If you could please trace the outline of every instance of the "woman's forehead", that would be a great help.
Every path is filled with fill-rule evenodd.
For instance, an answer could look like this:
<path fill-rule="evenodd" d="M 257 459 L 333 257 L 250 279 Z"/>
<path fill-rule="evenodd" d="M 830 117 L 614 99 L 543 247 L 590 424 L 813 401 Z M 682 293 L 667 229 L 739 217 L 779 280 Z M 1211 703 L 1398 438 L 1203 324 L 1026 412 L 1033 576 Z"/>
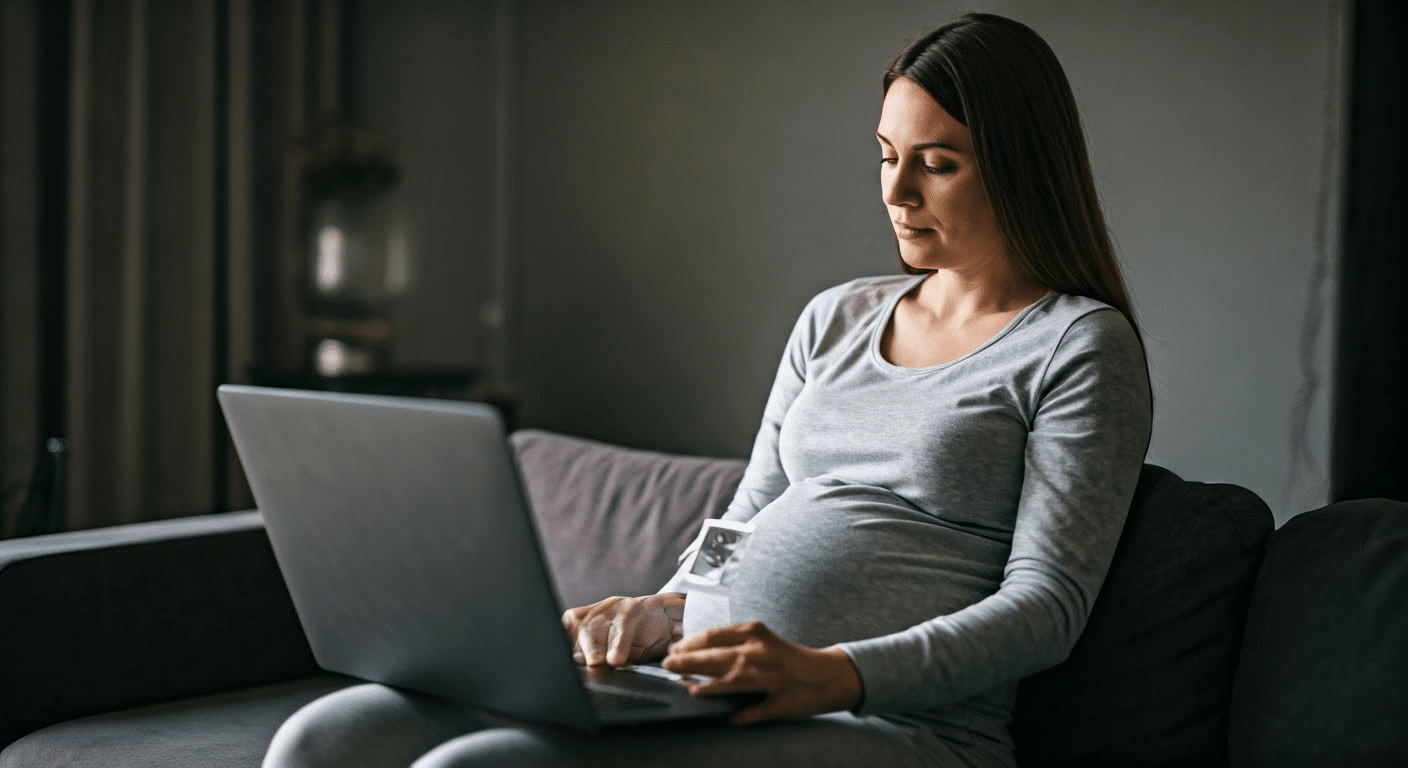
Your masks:
<path fill-rule="evenodd" d="M 971 151 L 971 135 L 967 127 L 954 118 L 921 86 L 912 80 L 901 77 L 892 82 L 885 95 L 876 136 L 897 149 L 919 149 L 936 146 L 962 152 Z"/>

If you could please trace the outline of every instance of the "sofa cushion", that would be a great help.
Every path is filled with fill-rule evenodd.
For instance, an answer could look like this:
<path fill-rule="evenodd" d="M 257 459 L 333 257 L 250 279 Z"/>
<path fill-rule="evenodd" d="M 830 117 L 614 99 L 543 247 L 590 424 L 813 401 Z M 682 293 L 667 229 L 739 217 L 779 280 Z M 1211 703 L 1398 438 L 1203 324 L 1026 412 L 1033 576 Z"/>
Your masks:
<path fill-rule="evenodd" d="M 0 752 L 0 768 L 188 768 L 258 768 L 276 729 L 296 710 L 317 697 L 362 681 L 347 677 L 324 674 L 292 682 L 93 716 L 57 724 L 27 735 Z"/>
<path fill-rule="evenodd" d="M 706 517 L 717 517 L 724 511 L 741 479 L 744 461 L 690 457 L 624 448 L 538 430 L 519 430 L 510 439 L 564 609 L 588 604 L 613 595 L 637 595 L 655 593 L 675 572 L 677 555 L 691 542 Z"/>
<path fill-rule="evenodd" d="M 1111 765 L 1217 766 L 1226 763 L 1226 718 L 1247 605 L 1268 536 L 1275 526 L 1270 510 L 1255 494 L 1236 486 L 1187 482 L 1162 467 L 1145 465 L 1109 572 L 1082 635 L 1064 663 L 1022 681 L 1011 728 L 1022 766 Z"/>
<path fill-rule="evenodd" d="M 1342 502 L 1294 517 L 1272 536 L 1250 606 L 1245 639 L 1229 718 L 1229 749 L 1232 766 L 1408 766 L 1408 574 L 1408 504 L 1381 499 Z"/>

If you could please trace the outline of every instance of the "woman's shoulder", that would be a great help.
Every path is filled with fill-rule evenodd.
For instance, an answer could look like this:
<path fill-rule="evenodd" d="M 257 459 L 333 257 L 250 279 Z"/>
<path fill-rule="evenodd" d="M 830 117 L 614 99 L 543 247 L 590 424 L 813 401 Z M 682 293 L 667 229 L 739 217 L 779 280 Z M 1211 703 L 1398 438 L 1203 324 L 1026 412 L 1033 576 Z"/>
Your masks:
<path fill-rule="evenodd" d="M 923 276 L 901 275 L 862 276 L 828 288 L 816 294 L 808 304 L 807 314 L 823 316 L 845 315 L 852 316 L 863 315 L 889 302 L 898 293 L 905 291 Z"/>
<path fill-rule="evenodd" d="M 1039 327 L 1058 338 L 1068 339 L 1072 337 L 1089 338 L 1116 337 L 1134 339 L 1134 331 L 1129 321 L 1119 310 L 1097 299 L 1084 296 L 1058 293 L 1049 296 L 1028 315 L 1028 324 Z"/>
<path fill-rule="evenodd" d="M 1057 369 L 1073 365 L 1085 365 L 1095 360 L 1121 367 L 1145 369 L 1143 349 L 1135 330 L 1124 314 L 1106 303 L 1089 297 L 1066 294 L 1056 294 L 1047 298 L 1028 318 L 1029 328 L 1051 367 Z"/>

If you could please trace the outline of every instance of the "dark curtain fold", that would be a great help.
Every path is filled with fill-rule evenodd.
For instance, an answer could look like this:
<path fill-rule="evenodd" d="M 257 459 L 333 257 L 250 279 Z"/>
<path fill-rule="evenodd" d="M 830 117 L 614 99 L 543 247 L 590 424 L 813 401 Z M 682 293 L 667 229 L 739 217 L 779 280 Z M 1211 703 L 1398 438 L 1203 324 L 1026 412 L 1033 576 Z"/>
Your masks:
<path fill-rule="evenodd" d="M 4 170 L 3 335 L 5 367 L 0 386 L 4 502 L 0 533 L 22 535 L 220 511 L 249 504 L 215 407 L 214 387 L 248 366 L 253 355 L 250 193 L 252 176 L 250 82 L 252 2 L 239 0 L 8 0 L 4 4 Z M 45 237 L 44 186 L 62 171 L 61 236 Z M 38 146 L 56 130 L 63 157 L 58 164 Z M 46 105 L 61 100 L 66 119 L 54 120 Z M 44 291 L 45 274 L 58 275 L 59 291 Z M 55 72 L 52 59 L 66 53 L 66 72 Z M 60 409 L 61 417 L 44 419 L 45 407 Z"/>
<path fill-rule="evenodd" d="M 38 65 L 36 0 L 13 0 L 0 3 L 0 536 L 13 528 L 26 495 L 38 445 L 38 311 L 37 212 L 38 120 L 36 78 Z"/>
<path fill-rule="evenodd" d="M 1403 145 L 1408 126 L 1408 51 L 1402 43 L 1408 32 L 1408 7 L 1398 0 L 1360 0 L 1354 4 L 1349 147 L 1347 169 L 1345 227 L 1341 267 L 1337 373 L 1333 434 L 1334 451 L 1332 501 L 1379 497 L 1408 501 L 1408 372 L 1408 303 L 1402 296 L 1408 284 L 1408 221 L 1403 210 L 1408 197 L 1408 152 Z"/>
<path fill-rule="evenodd" d="M 73 96 L 68 274 L 68 376 L 69 514 L 71 527 L 86 527 L 211 510 L 212 425 L 207 413 L 216 320 L 213 315 L 214 111 L 213 2 L 81 2 L 75 2 Z"/>

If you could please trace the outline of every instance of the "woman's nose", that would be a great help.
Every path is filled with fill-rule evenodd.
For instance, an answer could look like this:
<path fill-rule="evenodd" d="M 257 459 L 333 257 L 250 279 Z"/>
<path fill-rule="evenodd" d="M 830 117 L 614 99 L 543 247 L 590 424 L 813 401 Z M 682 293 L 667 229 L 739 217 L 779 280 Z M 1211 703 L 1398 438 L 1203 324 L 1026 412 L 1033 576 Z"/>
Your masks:
<path fill-rule="evenodd" d="M 894 166 L 882 166 L 881 176 L 882 200 L 886 205 L 897 206 L 911 206 L 919 204 L 919 197 L 912 175 L 901 163 Z"/>

